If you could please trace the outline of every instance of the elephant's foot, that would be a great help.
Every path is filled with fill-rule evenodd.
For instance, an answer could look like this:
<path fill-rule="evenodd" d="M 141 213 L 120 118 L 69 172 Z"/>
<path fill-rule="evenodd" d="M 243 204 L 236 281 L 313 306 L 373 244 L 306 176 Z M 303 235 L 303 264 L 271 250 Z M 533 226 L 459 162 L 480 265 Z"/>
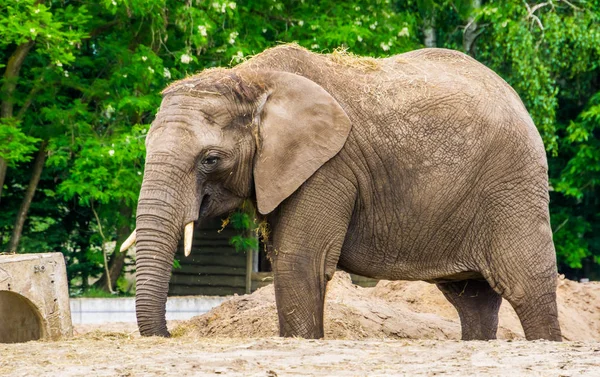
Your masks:
<path fill-rule="evenodd" d="M 280 334 L 283 337 L 299 337 L 307 339 L 320 339 L 324 337 L 323 316 L 325 285 L 320 283 L 320 279 L 314 274 L 298 274 L 294 271 L 285 274 L 287 279 L 282 279 L 275 273 L 275 294 L 277 303 Z M 280 273 L 281 268 L 285 263 L 278 262 L 277 269 Z"/>
<path fill-rule="evenodd" d="M 280 318 L 280 337 L 298 337 L 306 339 L 324 339 L 324 329 L 322 323 L 319 327 L 319 325 L 310 324 L 310 320 L 303 323 L 299 323 L 295 325 L 285 322 L 285 319 Z"/>
<path fill-rule="evenodd" d="M 562 337 L 558 317 L 558 312 L 556 300 L 556 293 L 553 289 L 551 292 L 534 297 L 527 297 L 523 299 L 517 304 L 512 304 L 520 320 L 527 340 L 544 339 L 554 341 L 562 341 Z"/>

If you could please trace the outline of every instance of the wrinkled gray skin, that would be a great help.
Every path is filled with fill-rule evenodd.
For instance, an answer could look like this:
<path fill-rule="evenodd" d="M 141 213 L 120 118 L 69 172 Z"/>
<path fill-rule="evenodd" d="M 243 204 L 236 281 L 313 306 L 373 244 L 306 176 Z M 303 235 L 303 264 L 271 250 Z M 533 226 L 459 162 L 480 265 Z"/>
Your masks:
<path fill-rule="evenodd" d="M 423 280 L 435 283 L 459 312 L 463 339 L 495 339 L 502 296 L 514 306 L 528 339 L 561 340 L 556 301 L 557 270 L 548 210 L 547 164 L 541 138 L 517 94 L 494 73 L 463 53 L 438 49 L 419 50 L 374 62 L 315 54 L 295 46 L 282 46 L 267 51 L 232 69 L 211 70 L 171 85 L 164 93 L 164 100 L 148 135 L 146 168 L 137 211 L 137 315 L 140 334 L 168 336 L 165 319 L 165 305 L 174 253 L 186 223 L 228 213 L 250 197 L 269 221 L 280 335 L 322 338 L 325 289 L 337 266 L 349 272 L 380 279 Z"/>

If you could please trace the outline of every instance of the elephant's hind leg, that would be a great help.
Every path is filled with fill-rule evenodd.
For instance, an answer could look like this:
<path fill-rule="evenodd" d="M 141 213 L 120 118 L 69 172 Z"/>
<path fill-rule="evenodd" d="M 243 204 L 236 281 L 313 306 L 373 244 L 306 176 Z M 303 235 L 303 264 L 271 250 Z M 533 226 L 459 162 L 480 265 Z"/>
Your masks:
<path fill-rule="evenodd" d="M 514 265 L 509 274 L 497 276 L 498 284 L 494 287 L 512 305 L 520 320 L 527 340 L 544 339 L 556 341 L 562 341 L 556 298 L 556 269 L 554 265 L 545 266 L 541 263 L 528 265 L 528 268 L 520 268 Z"/>
<path fill-rule="evenodd" d="M 460 319 L 462 331 L 462 340 L 483 340 L 496 339 L 498 323 L 498 313 L 502 300 L 501 296 L 493 290 L 485 280 L 463 280 L 461 281 L 445 283 L 438 283 L 437 286 L 443 293 L 450 303 L 455 307 L 458 312 Z"/>
<path fill-rule="evenodd" d="M 558 341 L 562 340 L 556 299 L 557 277 L 555 254 L 550 227 L 546 224 L 539 226 L 534 219 L 528 219 L 531 225 L 519 223 L 519 219 L 513 219 L 514 225 L 497 233 L 504 236 L 495 241 L 495 251 L 493 256 L 490 260 L 489 268 L 485 268 L 483 274 L 495 290 L 512 305 L 520 320 L 527 340 L 544 339 Z"/>
<path fill-rule="evenodd" d="M 548 284 L 546 288 L 535 287 L 535 289 L 542 289 L 545 291 L 542 295 L 528 297 L 525 300 L 513 301 L 511 303 L 520 320 L 527 340 L 545 339 L 556 341 L 562 341 L 561 331 L 557 315 L 558 311 L 557 307 L 555 287 Z M 508 295 L 507 300 L 511 301 L 511 297 Z"/>

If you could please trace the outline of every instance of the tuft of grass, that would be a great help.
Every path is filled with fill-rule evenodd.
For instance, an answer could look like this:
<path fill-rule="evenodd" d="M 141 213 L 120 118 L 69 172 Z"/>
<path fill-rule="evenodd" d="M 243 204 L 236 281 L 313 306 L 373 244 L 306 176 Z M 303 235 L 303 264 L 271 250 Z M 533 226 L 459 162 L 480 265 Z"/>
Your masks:
<path fill-rule="evenodd" d="M 171 337 L 173 338 L 177 338 L 182 337 L 186 335 L 190 332 L 192 326 L 188 325 L 180 324 L 171 331 Z"/>
<path fill-rule="evenodd" d="M 258 223 L 257 224 L 256 231 L 258 236 L 262 239 L 264 244 L 266 245 L 268 243 L 270 235 L 270 229 L 265 217 L 262 217 Z"/>
<path fill-rule="evenodd" d="M 221 229 L 218 230 L 218 233 L 220 233 L 229 225 L 231 217 L 231 212 L 227 217 L 227 218 L 220 220 L 222 221 L 221 225 Z"/>

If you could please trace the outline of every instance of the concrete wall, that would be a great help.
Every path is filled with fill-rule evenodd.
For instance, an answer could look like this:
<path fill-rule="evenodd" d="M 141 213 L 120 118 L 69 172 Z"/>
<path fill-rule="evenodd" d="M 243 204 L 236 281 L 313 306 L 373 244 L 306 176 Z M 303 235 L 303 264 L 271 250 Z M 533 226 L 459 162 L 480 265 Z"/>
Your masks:
<path fill-rule="evenodd" d="M 70 301 L 71 315 L 73 324 L 95 324 L 107 322 L 136 322 L 135 307 L 135 298 L 72 298 Z M 167 302 L 166 313 L 167 320 L 184 320 L 207 312 L 229 298 L 228 297 L 182 296 L 180 297 L 169 297 Z"/>
<path fill-rule="evenodd" d="M 55 340 L 70 336 L 72 332 L 66 271 L 64 258 L 61 253 L 42 253 L 33 254 L 0 255 L 0 343 L 22 342 L 41 338 Z"/>

